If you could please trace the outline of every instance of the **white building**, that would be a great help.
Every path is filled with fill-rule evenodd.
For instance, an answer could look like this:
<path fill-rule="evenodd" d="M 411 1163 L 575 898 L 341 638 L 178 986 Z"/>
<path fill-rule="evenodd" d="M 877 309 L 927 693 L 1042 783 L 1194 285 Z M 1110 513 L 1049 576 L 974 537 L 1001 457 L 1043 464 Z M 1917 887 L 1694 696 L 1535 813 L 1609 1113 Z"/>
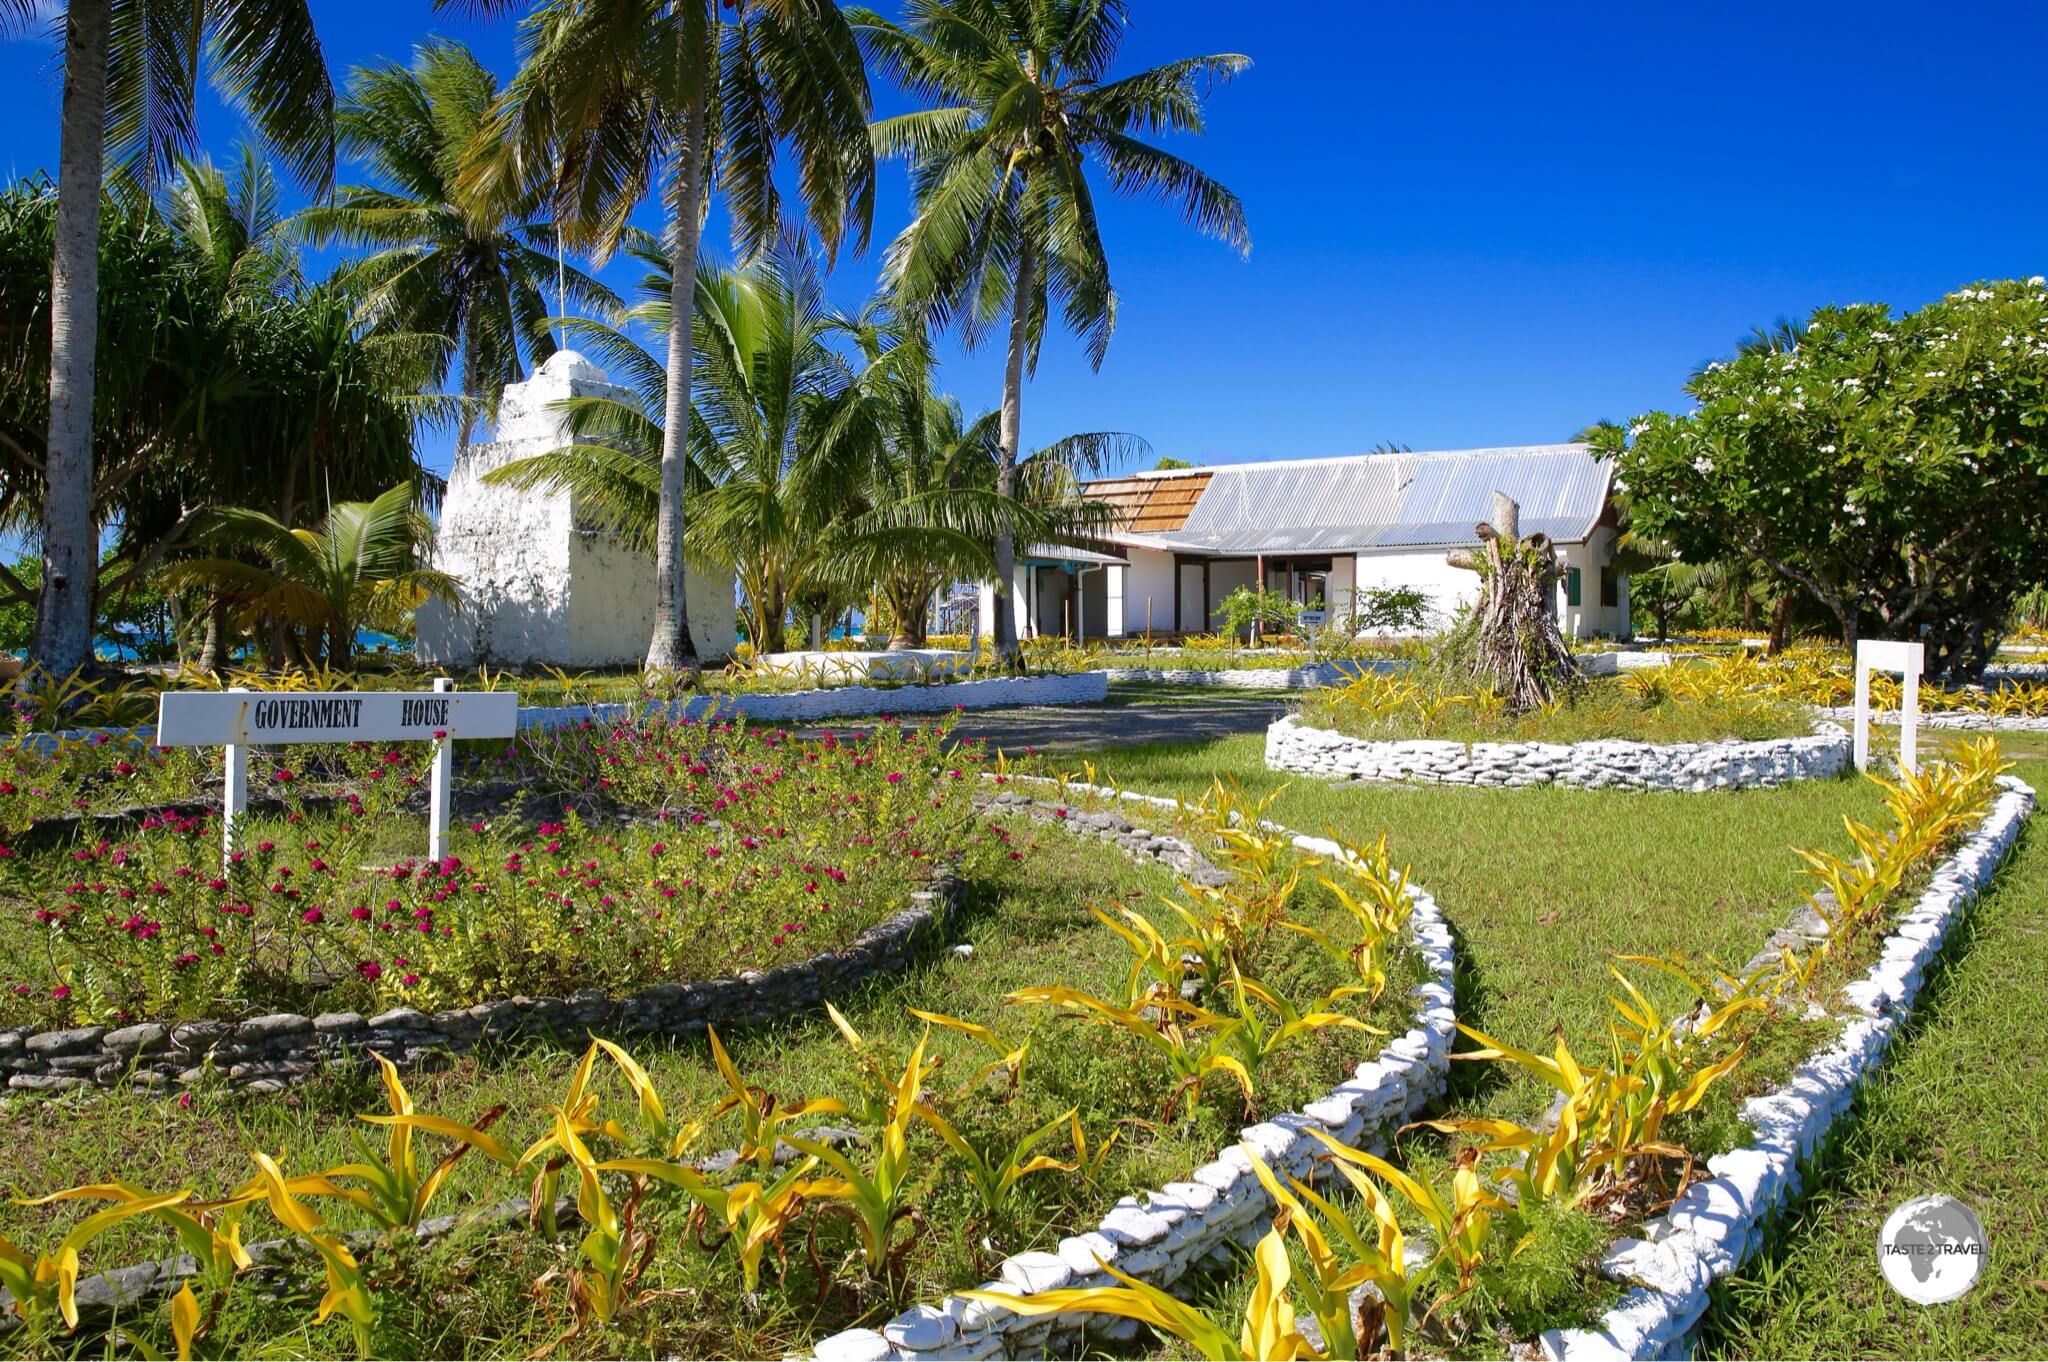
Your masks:
<path fill-rule="evenodd" d="M 583 355 L 558 350 L 524 383 L 506 385 L 495 440 L 460 448 L 450 474 L 437 539 L 435 565 L 458 578 L 463 607 L 459 614 L 436 600 L 422 604 L 417 614 L 417 646 L 422 662 L 439 665 L 548 665 L 583 668 L 636 664 L 644 657 L 652 630 L 655 584 L 652 556 L 633 551 L 580 516 L 569 492 L 524 491 L 485 484 L 482 475 L 510 462 L 580 442 L 556 404 L 572 397 L 629 396 Z M 694 645 L 706 662 L 729 657 L 736 643 L 732 574 L 723 568 L 690 563 L 686 606 Z"/>
<path fill-rule="evenodd" d="M 1448 551 L 1477 545 L 1474 527 L 1491 516 L 1495 489 L 1518 501 L 1521 534 L 1546 533 L 1561 550 L 1565 570 L 1557 590 L 1560 626 L 1569 638 L 1629 634 L 1628 583 L 1614 565 L 1615 528 L 1609 497 L 1612 468 L 1584 443 L 1262 462 L 1144 473 L 1088 483 L 1083 493 L 1118 508 L 1116 527 L 1086 549 L 1035 544 L 1021 551 L 1012 595 L 1020 637 L 1066 632 L 1078 638 L 1215 631 L 1222 622 L 1218 603 L 1234 589 L 1263 580 L 1268 588 L 1303 603 L 1321 600 L 1338 626 L 1363 588 L 1414 587 L 1426 592 L 1439 625 L 1477 595 L 1478 577 L 1445 561 Z M 982 589 L 981 632 L 992 632 L 994 592 Z"/>

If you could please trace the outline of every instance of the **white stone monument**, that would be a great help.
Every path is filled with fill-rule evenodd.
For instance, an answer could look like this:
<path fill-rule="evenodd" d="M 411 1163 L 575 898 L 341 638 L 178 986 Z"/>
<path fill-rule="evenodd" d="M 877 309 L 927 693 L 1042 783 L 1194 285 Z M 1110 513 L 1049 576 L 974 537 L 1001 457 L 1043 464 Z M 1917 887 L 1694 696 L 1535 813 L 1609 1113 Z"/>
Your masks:
<path fill-rule="evenodd" d="M 485 484 L 482 475 L 510 462 L 580 442 L 555 404 L 572 397 L 631 396 L 585 357 L 566 349 L 551 356 L 528 381 L 504 388 L 495 441 L 466 445 L 457 452 L 444 499 L 435 555 L 436 566 L 458 578 L 464 608 L 459 613 L 432 599 L 417 610 L 419 658 L 428 665 L 549 665 L 584 668 L 634 664 L 646 655 L 656 598 L 652 556 L 635 553 L 579 516 L 574 498 L 567 492 L 526 491 Z M 696 650 L 707 663 L 728 658 L 736 643 L 732 576 L 727 570 L 691 561 L 688 574 L 687 611 Z"/>

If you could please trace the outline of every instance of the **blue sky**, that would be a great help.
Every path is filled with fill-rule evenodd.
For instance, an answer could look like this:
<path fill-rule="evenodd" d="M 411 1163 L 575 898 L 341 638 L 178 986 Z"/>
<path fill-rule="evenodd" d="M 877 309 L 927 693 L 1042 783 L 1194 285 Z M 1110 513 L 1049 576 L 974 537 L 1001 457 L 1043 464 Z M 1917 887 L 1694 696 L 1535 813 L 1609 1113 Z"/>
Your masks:
<path fill-rule="evenodd" d="M 1211 99 L 1209 136 L 1176 146 L 1241 194 L 1255 243 L 1249 260 L 1193 233 L 1159 205 L 1116 201 L 1103 214 L 1122 316 L 1106 365 L 1094 373 L 1071 342 L 1050 341 L 1024 406 L 1027 444 L 1086 428 L 1132 430 L 1162 453 L 1199 461 L 1340 454 L 1395 440 L 1420 449 L 1563 440 L 1588 421 L 1682 403 L 1683 376 L 1750 328 L 1827 303 L 1875 300 L 1912 308 L 1970 280 L 2048 270 L 2048 159 L 2040 156 L 2042 11 L 2025 5 L 1722 4 L 1717 6 L 1326 3 L 1260 6 L 1222 0 L 1135 0 L 1124 68 L 1200 52 L 1243 51 L 1255 66 Z M 367 59 L 401 57 L 429 30 L 461 37 L 505 74 L 514 60 L 514 27 L 434 14 L 429 0 L 312 0 L 335 77 Z M 0 82 L 15 92 L 0 140 L 0 171 L 23 173 L 54 164 L 58 88 L 48 44 L 0 45 Z M 881 245 L 908 217 L 903 171 L 886 167 L 871 251 L 840 263 L 833 291 L 851 307 L 873 287 Z M 1000 354 L 955 356 L 946 383 L 972 409 L 997 402 Z M 243 135 L 233 113 L 209 101 L 201 120 L 208 147 L 224 151 Z M 447 436 L 429 441 L 428 462 L 446 468 Z M 876 89 L 885 112 L 902 106 L 894 91 Z"/>

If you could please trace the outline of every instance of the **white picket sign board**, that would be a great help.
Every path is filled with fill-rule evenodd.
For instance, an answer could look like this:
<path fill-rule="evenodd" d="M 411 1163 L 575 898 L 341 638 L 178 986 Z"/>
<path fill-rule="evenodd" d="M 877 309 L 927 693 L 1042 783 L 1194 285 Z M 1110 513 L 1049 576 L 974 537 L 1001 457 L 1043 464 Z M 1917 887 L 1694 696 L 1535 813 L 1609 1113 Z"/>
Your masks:
<path fill-rule="evenodd" d="M 1924 645 L 1916 642 L 1858 640 L 1855 655 L 1852 749 L 1856 770 L 1867 771 L 1869 762 L 1870 698 L 1870 676 L 1873 669 L 1901 675 L 1900 743 L 1899 766 L 1906 773 L 1917 773 L 1917 730 L 1919 711 L 1919 688 L 1924 668 Z"/>
<path fill-rule="evenodd" d="M 447 853 L 454 739 L 461 738 L 510 738 L 517 732 L 518 698 L 515 692 L 456 692 L 452 680 L 439 679 L 430 692 L 256 692 L 235 688 L 223 692 L 169 691 L 161 693 L 155 741 L 160 746 L 222 746 L 225 756 L 223 862 L 235 852 L 240 818 L 247 808 L 247 748 L 310 743 L 424 741 L 435 743 L 430 794 L 429 858 L 439 862 Z"/>

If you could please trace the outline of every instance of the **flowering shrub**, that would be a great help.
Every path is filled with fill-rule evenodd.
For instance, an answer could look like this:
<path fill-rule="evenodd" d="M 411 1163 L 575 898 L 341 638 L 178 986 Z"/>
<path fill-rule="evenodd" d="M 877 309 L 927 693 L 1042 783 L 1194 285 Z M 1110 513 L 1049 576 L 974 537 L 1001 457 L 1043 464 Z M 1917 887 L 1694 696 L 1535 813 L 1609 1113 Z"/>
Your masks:
<path fill-rule="evenodd" d="M 519 993 L 560 993 L 590 986 L 616 990 L 791 962 L 839 945 L 901 908 L 935 861 L 978 847 L 990 858 L 1009 855 L 1004 839 L 972 821 L 973 751 L 943 752 L 949 721 L 804 742 L 730 726 L 636 721 L 533 737 L 505 748 L 497 769 L 598 798 L 633 818 L 589 820 L 572 811 L 533 826 L 508 816 L 472 823 L 446 860 L 374 864 L 401 804 L 420 782 L 425 749 L 323 748 L 319 757 L 346 788 L 333 814 L 310 818 L 297 803 L 281 823 L 251 821 L 242 848 L 223 869 L 217 819 L 151 816 L 133 837 L 0 857 L 0 883 L 27 921 L 26 949 L 0 952 L 0 1017 L 66 1025 L 251 1010 L 456 1005 Z M 280 764 L 268 780 L 290 798 L 303 772 Z"/>

